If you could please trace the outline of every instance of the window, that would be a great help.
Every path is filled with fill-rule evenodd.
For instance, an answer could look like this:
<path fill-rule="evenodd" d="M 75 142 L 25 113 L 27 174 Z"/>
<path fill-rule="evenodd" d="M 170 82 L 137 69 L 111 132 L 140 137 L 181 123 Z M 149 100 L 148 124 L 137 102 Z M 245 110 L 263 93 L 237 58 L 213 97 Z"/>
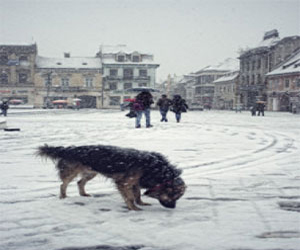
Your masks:
<path fill-rule="evenodd" d="M 139 83 L 138 86 L 141 87 L 147 87 L 147 83 Z"/>
<path fill-rule="evenodd" d="M 296 79 L 296 84 L 297 88 L 300 88 L 300 78 Z"/>
<path fill-rule="evenodd" d="M 252 70 L 256 69 L 255 68 L 255 61 L 252 61 Z"/>
<path fill-rule="evenodd" d="M 124 83 L 124 89 L 127 89 L 132 88 L 132 83 Z"/>
<path fill-rule="evenodd" d="M 257 84 L 261 84 L 261 75 L 259 73 L 257 76 Z"/>
<path fill-rule="evenodd" d="M 0 58 L 0 64 L 3 65 L 7 64 L 8 62 L 8 56 L 4 55 L 1 55 Z"/>
<path fill-rule="evenodd" d="M 6 73 L 2 73 L 0 76 L 0 84 L 8 84 L 8 75 Z"/>
<path fill-rule="evenodd" d="M 258 59 L 257 62 L 257 69 L 260 69 L 261 67 L 261 59 Z"/>
<path fill-rule="evenodd" d="M 93 86 L 93 78 L 85 78 L 85 86 L 88 88 L 92 88 Z"/>
<path fill-rule="evenodd" d="M 139 71 L 139 76 L 143 77 L 147 77 L 147 70 L 143 69 L 142 69 L 140 70 Z"/>
<path fill-rule="evenodd" d="M 133 69 L 132 69 L 126 68 L 128 69 L 124 69 L 123 75 L 124 73 L 124 79 L 133 79 Z"/>
<path fill-rule="evenodd" d="M 117 69 L 110 69 L 109 74 L 111 76 L 117 76 L 117 72 L 118 73 Z"/>
<path fill-rule="evenodd" d="M 117 61 L 120 62 L 124 62 L 125 60 L 125 55 L 118 55 L 117 57 Z"/>
<path fill-rule="evenodd" d="M 64 87 L 68 87 L 69 85 L 69 79 L 67 78 L 62 78 L 61 81 L 61 86 Z"/>
<path fill-rule="evenodd" d="M 290 83 L 289 79 L 286 79 L 285 82 L 285 88 L 289 88 L 290 84 Z"/>
<path fill-rule="evenodd" d="M 110 97 L 110 100 L 109 105 L 114 106 L 119 106 L 120 104 L 120 96 L 115 96 L 117 97 Z"/>
<path fill-rule="evenodd" d="M 133 56 L 132 57 L 132 62 L 139 62 L 140 60 L 140 56 L 136 55 L 135 55 Z"/>
<path fill-rule="evenodd" d="M 26 83 L 27 81 L 27 77 L 28 77 L 26 73 L 19 73 L 19 83 Z"/>
<path fill-rule="evenodd" d="M 116 90 L 117 88 L 117 83 L 113 82 L 114 83 L 110 83 L 109 86 L 109 90 Z"/>
<path fill-rule="evenodd" d="M 27 61 L 28 60 L 27 56 L 20 56 L 19 60 L 20 62 L 23 61 Z"/>

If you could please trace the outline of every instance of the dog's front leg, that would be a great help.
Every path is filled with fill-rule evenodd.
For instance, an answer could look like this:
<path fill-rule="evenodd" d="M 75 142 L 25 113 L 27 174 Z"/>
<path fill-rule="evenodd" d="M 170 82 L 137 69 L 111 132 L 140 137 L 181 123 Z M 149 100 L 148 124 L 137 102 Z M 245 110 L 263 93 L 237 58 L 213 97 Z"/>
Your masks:
<path fill-rule="evenodd" d="M 117 182 L 117 187 L 123 198 L 129 210 L 133 210 L 137 211 L 142 209 L 139 208 L 134 204 L 135 198 L 131 184 L 129 187 L 128 183 L 124 182 L 120 183 L 121 182 Z"/>
<path fill-rule="evenodd" d="M 139 185 L 134 185 L 133 187 L 133 191 L 135 198 L 135 202 L 139 205 L 146 206 L 150 206 L 151 204 L 143 202 L 141 199 L 141 193 Z"/>

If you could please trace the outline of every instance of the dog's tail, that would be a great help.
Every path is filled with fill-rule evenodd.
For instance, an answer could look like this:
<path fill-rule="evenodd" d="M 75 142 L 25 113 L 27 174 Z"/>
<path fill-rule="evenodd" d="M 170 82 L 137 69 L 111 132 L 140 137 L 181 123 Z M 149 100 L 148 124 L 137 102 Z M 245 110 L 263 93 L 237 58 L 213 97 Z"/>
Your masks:
<path fill-rule="evenodd" d="M 63 147 L 58 147 L 48 146 L 46 143 L 44 146 L 40 146 L 37 151 L 37 156 L 43 157 L 46 158 L 50 158 L 54 160 L 62 159 L 65 153 L 65 148 Z"/>

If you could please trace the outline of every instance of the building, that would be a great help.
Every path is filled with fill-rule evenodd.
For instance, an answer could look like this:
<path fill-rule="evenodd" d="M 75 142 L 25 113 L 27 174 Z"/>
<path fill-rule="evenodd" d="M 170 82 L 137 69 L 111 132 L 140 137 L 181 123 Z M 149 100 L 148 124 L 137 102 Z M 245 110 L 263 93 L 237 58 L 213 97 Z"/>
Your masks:
<path fill-rule="evenodd" d="M 102 60 L 103 74 L 103 86 L 102 99 L 103 103 L 102 106 L 106 108 L 117 108 L 122 103 L 124 99 L 133 98 L 136 94 L 136 92 L 125 91 L 136 87 L 149 87 L 156 88 L 156 70 L 160 65 L 154 62 L 154 58 L 152 54 L 129 49 L 126 45 L 119 45 L 115 46 L 111 45 L 102 45 L 98 54 L 96 55 Z"/>
<path fill-rule="evenodd" d="M 19 101 L 25 104 L 29 104 L 33 105 L 35 97 L 34 75 L 35 73 L 35 62 L 37 55 L 37 44 L 29 44 L 27 45 L 0 45 L 0 100 L 11 100 Z"/>
<path fill-rule="evenodd" d="M 232 72 L 226 73 L 224 76 L 219 78 L 215 81 L 212 83 L 215 85 L 214 92 L 213 109 L 231 110 L 238 106 L 238 100 L 236 100 L 236 94 L 235 94 L 238 82 L 239 71 L 234 71 Z"/>
<path fill-rule="evenodd" d="M 65 100 L 67 105 L 72 106 L 74 98 L 80 101 L 80 107 L 85 108 L 102 108 L 102 67 L 100 58 L 96 57 L 71 57 L 69 53 L 65 53 L 65 57 L 61 58 L 52 58 L 37 56 L 36 59 L 36 65 L 34 81 L 35 85 L 35 97 L 34 106 L 39 108 L 44 107 L 53 107 L 53 101 L 58 100 Z"/>
<path fill-rule="evenodd" d="M 300 113 L 300 48 L 286 60 L 282 63 L 276 68 L 266 75 L 267 77 L 267 91 L 268 101 L 267 105 L 269 110 L 274 111 L 290 111 L 296 113 Z"/>
<path fill-rule="evenodd" d="M 194 103 L 197 103 L 209 109 L 213 107 L 214 96 L 215 86 L 214 82 L 219 78 L 224 76 L 226 73 L 234 71 L 238 69 L 238 60 L 231 58 L 229 58 L 215 66 L 208 66 L 197 72 L 193 74 L 195 74 L 196 81 L 194 99 Z"/>
<path fill-rule="evenodd" d="M 266 94 L 267 87 L 266 74 L 274 69 L 300 47 L 300 36 L 292 36 L 281 39 L 279 38 L 279 34 L 277 30 L 272 30 L 265 33 L 263 39 L 256 47 L 242 51 L 239 57 L 240 63 L 240 72 L 239 87 L 237 90 L 241 103 L 248 108 L 256 103 L 257 100 L 262 100 L 266 101 L 267 97 L 267 92 Z"/>

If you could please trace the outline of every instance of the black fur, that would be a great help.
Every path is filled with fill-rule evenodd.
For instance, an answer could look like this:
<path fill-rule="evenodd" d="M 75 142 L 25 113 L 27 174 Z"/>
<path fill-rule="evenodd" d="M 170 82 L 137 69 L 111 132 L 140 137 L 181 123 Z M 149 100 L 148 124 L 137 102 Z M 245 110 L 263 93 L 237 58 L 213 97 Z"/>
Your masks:
<path fill-rule="evenodd" d="M 175 179 L 180 176 L 182 171 L 178 169 L 173 165 L 169 163 L 167 159 L 161 154 L 154 152 L 142 151 L 129 148 L 123 148 L 112 146 L 100 145 L 61 147 L 53 147 L 46 145 L 38 148 L 38 155 L 52 158 L 56 160 L 63 159 L 72 162 L 78 162 L 91 168 L 95 171 L 104 175 L 110 175 L 120 173 L 125 174 L 131 172 L 142 170 L 142 175 L 139 183 L 141 187 L 146 189 L 154 187 L 156 185 L 166 183 Z"/>

